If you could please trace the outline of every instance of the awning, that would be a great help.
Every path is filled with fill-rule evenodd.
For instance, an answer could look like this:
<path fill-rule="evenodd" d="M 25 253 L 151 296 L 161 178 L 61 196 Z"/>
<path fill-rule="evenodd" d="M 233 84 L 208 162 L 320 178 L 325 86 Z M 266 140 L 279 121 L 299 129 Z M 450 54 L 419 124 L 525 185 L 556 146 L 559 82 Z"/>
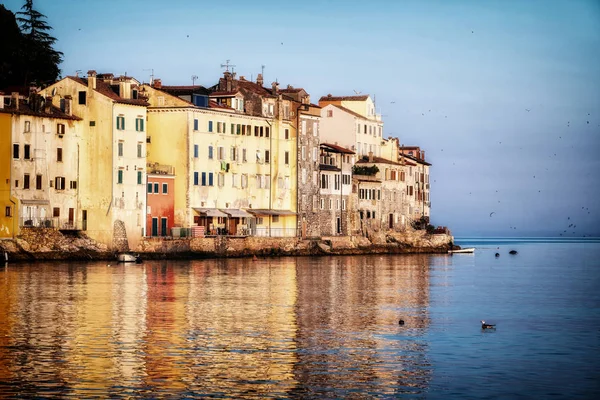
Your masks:
<path fill-rule="evenodd" d="M 247 211 L 255 215 L 280 215 L 285 216 L 292 215 L 296 215 L 296 213 L 289 210 L 282 210 L 262 209 L 248 209 Z"/>
<path fill-rule="evenodd" d="M 227 214 L 231 217 L 238 218 L 248 218 L 253 216 L 244 210 L 238 209 L 221 209 L 219 210 Z"/>
<path fill-rule="evenodd" d="M 215 208 L 193 208 L 193 210 L 203 215 L 210 217 L 228 217 L 228 215 Z"/>
<path fill-rule="evenodd" d="M 49 201 L 47 200 L 37 200 L 39 199 L 28 200 L 22 199 L 24 200 L 20 200 L 20 203 L 24 205 L 49 205 Z"/>

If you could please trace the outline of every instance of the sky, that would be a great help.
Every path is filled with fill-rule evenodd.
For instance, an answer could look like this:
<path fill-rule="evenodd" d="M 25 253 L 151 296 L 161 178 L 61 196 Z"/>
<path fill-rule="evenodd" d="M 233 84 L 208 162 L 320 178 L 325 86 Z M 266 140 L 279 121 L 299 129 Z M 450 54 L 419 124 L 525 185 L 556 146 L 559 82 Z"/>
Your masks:
<path fill-rule="evenodd" d="M 152 74 L 166 85 L 192 85 L 192 76 L 197 76 L 196 85 L 213 86 L 225 69 L 220 66 L 229 60 L 238 75 L 255 79 L 264 64 L 265 85 L 272 82 L 306 88 L 315 104 L 324 95 L 370 94 L 375 100 L 377 111 L 383 115 L 385 137 L 399 137 L 401 144 L 421 146 L 431 167 L 431 224 L 449 227 L 455 236 L 600 236 L 600 1 L 594 0 L 409 1 L 376 0 L 366 1 L 343 0 L 287 2 L 276 1 L 126 0 L 82 1 L 34 0 L 34 7 L 47 16 L 57 42 L 55 47 L 64 53 L 63 76 L 90 71 L 126 74 L 148 83 Z M 18 12 L 24 0 L 0 0 L 10 11 Z"/>

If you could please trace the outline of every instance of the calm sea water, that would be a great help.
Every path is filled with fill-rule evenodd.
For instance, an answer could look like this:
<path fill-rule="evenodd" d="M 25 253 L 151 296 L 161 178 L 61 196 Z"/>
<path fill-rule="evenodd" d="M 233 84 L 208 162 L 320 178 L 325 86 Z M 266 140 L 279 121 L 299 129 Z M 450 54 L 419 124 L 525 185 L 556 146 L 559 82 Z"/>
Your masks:
<path fill-rule="evenodd" d="M 475 254 L 298 258 L 149 262 L 139 265 L 108 265 L 104 263 L 61 263 L 11 264 L 0 269 L 0 397 L 87 398 L 429 398 L 433 399 L 500 398 L 598 398 L 600 394 L 600 240 L 464 239 L 457 240 L 458 245 L 477 247 Z M 481 331 L 480 319 L 497 323 L 496 331 Z M 514 256 L 507 254 L 512 248 L 519 252 Z"/>

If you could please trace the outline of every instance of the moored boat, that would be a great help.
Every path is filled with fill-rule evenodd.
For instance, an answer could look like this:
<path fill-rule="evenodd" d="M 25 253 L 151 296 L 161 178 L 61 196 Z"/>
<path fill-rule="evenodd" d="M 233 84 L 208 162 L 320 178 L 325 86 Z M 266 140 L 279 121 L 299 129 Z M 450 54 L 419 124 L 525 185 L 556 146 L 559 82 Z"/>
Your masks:
<path fill-rule="evenodd" d="M 476 248 L 463 248 L 465 249 L 448 250 L 448 253 L 452 254 L 455 253 L 474 253 L 475 249 Z"/>
<path fill-rule="evenodd" d="M 117 258 L 118 262 L 128 263 L 129 262 L 141 263 L 142 261 L 141 256 L 128 253 L 118 253 Z"/>

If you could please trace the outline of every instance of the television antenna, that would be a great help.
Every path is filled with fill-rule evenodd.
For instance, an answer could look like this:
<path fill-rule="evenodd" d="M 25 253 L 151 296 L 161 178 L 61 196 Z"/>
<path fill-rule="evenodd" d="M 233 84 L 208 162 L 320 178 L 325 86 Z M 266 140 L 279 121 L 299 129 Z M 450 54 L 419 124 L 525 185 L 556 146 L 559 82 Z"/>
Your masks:
<path fill-rule="evenodd" d="M 154 82 L 154 69 L 152 68 L 148 69 L 143 69 L 143 71 L 151 71 L 150 78 L 150 85 L 152 86 Z"/>
<path fill-rule="evenodd" d="M 232 71 L 233 73 L 233 67 L 234 69 L 235 65 L 230 64 L 230 60 L 228 59 L 225 64 L 221 64 L 221 68 L 226 68 L 226 72 L 230 72 L 229 71 L 230 66 L 232 69 L 231 73 Z"/>
<path fill-rule="evenodd" d="M 198 76 L 197 75 L 193 75 L 191 76 L 192 82 L 192 86 L 196 85 L 195 84 L 195 82 L 198 78 Z"/>

